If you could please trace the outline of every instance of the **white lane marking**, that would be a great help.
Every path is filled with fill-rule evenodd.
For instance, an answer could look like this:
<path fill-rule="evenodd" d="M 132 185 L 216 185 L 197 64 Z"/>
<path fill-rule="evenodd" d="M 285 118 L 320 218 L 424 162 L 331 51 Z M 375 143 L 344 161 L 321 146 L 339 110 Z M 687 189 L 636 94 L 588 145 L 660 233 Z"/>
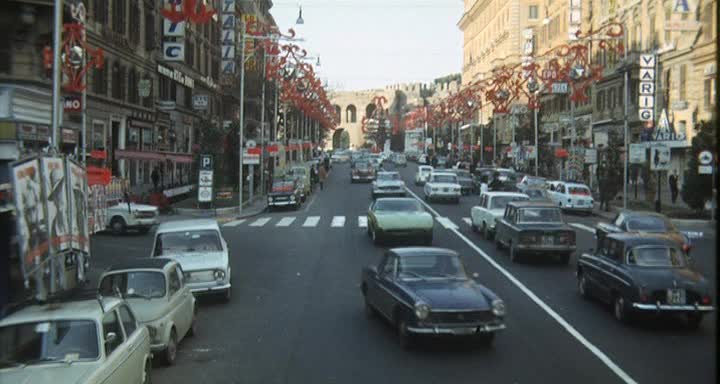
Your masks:
<path fill-rule="evenodd" d="M 456 229 L 451 229 L 455 234 L 489 263 L 493 267 L 497 270 L 534 302 L 551 317 L 572 336 L 600 360 L 614 373 L 626 383 L 631 384 L 636 384 L 638 383 L 615 363 L 603 352 L 588 340 L 563 318 L 522 283 L 509 272 L 501 266 L 491 257 Z M 437 216 L 441 215 L 421 199 L 414 193 L 408 189 L 408 192 L 413 196 L 431 212 Z"/>
<path fill-rule="evenodd" d="M 270 218 L 266 217 L 264 218 L 260 218 L 249 225 L 252 227 L 262 227 L 266 224 L 272 219 Z"/>
<path fill-rule="evenodd" d="M 463 217 L 462 220 L 468 225 L 472 225 L 472 223 L 471 219 L 467 217 Z"/>
<path fill-rule="evenodd" d="M 569 225 L 576 228 L 590 232 L 594 234 L 596 233 L 595 229 L 586 225 L 579 223 L 568 223 L 568 225 Z"/>
<path fill-rule="evenodd" d="M 225 227 L 235 227 L 245 222 L 247 220 L 245 219 L 239 219 L 241 220 L 237 220 L 229 222 L 223 225 Z"/>
<path fill-rule="evenodd" d="M 335 227 L 335 228 L 339 227 L 343 227 L 345 223 L 345 217 L 343 216 L 334 216 L 331 223 L 331 227 Z"/>
<path fill-rule="evenodd" d="M 307 212 L 309 212 L 310 207 L 312 206 L 317 196 L 317 194 L 314 194 L 311 200 L 306 207 L 304 211 Z"/>
<path fill-rule="evenodd" d="M 283 217 L 276 225 L 276 227 L 287 227 L 291 225 L 296 219 L 295 217 Z"/>
<path fill-rule="evenodd" d="M 358 226 L 361 228 L 366 228 L 367 226 L 367 217 L 365 216 L 358 216 Z"/>
<path fill-rule="evenodd" d="M 320 218 L 319 216 L 311 216 L 307 218 L 303 224 L 303 227 L 315 227 L 318 225 Z"/>
<path fill-rule="evenodd" d="M 449 229 L 457 229 L 458 227 L 457 225 L 452 222 L 449 218 L 445 217 L 441 217 L 437 216 L 436 219 L 444 228 Z"/>

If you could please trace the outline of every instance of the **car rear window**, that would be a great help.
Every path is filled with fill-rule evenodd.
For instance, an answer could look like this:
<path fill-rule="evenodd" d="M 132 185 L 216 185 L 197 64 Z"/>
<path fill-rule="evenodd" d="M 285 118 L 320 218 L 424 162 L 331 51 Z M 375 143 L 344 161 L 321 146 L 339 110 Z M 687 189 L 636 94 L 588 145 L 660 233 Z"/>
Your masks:
<path fill-rule="evenodd" d="M 165 275 L 161 272 L 140 271 L 138 272 L 114 273 L 104 277 L 100 285 L 99 291 L 104 296 L 113 296 L 116 292 L 120 292 L 123 296 L 128 297 L 161 298 L 165 296 Z"/>
<path fill-rule="evenodd" d="M 434 175 L 432 179 L 433 182 L 444 183 L 456 183 L 457 181 L 457 177 L 453 175 Z"/>
<path fill-rule="evenodd" d="M 218 233 L 214 230 L 193 230 L 191 231 L 182 231 L 161 233 L 157 236 L 155 250 L 155 256 L 170 254 L 190 252 L 213 251 L 221 251 L 222 247 Z"/>
<path fill-rule="evenodd" d="M 628 254 L 628 264 L 644 267 L 684 267 L 686 264 L 684 255 L 680 250 L 673 247 L 657 246 L 639 246 L 631 249 Z"/>
<path fill-rule="evenodd" d="M 590 196 L 591 194 L 589 189 L 585 187 L 570 187 L 568 188 L 569 194 L 575 195 Z"/>
<path fill-rule="evenodd" d="M 375 205 L 375 211 L 390 211 L 413 212 L 422 212 L 423 210 L 421 205 L 417 201 L 410 199 L 406 200 L 378 200 Z"/>
<path fill-rule="evenodd" d="M 664 232 L 669 229 L 664 220 L 660 218 L 651 216 L 647 216 L 645 217 L 638 217 L 632 218 L 628 220 L 627 225 L 628 230 L 634 231 L 655 232 Z"/>
<path fill-rule="evenodd" d="M 494 196 L 491 201 L 491 209 L 505 209 L 508 203 L 514 201 L 525 201 L 529 199 L 524 196 Z"/>
<path fill-rule="evenodd" d="M 400 175 L 396 173 L 380 173 L 377 175 L 377 179 L 380 180 L 400 180 Z"/>
<path fill-rule="evenodd" d="M 562 222 L 560 210 L 556 208 L 523 208 L 518 211 L 518 223 L 553 223 Z"/>

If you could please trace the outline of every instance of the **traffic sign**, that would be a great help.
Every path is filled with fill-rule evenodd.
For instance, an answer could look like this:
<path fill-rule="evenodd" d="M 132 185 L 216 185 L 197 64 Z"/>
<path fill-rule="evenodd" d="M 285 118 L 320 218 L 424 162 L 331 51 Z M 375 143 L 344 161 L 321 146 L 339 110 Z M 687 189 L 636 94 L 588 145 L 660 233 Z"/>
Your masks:
<path fill-rule="evenodd" d="M 249 148 L 255 148 L 257 144 L 256 143 L 254 140 L 247 140 L 246 143 L 246 147 Z"/>
<path fill-rule="evenodd" d="M 707 150 L 703 150 L 705 151 L 700 152 L 698 156 L 698 159 L 701 165 L 710 165 L 713 159 L 713 156 L 711 152 Z"/>
<path fill-rule="evenodd" d="M 699 165 L 698 168 L 698 173 L 701 174 L 712 174 L 713 172 L 712 166 L 710 165 Z"/>
<path fill-rule="evenodd" d="M 198 189 L 198 202 L 211 202 L 212 200 L 212 187 L 206 186 L 200 186 Z"/>
<path fill-rule="evenodd" d="M 671 157 L 670 148 L 665 145 L 660 145 L 656 144 L 651 147 L 651 170 L 658 171 L 666 171 L 670 169 L 670 163 Z"/>
<path fill-rule="evenodd" d="M 630 144 L 629 153 L 629 163 L 634 164 L 644 164 L 646 161 L 646 148 L 645 144 Z"/>
<path fill-rule="evenodd" d="M 199 186 L 212 186 L 213 184 L 213 171 L 211 171 L 201 170 L 199 174 Z"/>

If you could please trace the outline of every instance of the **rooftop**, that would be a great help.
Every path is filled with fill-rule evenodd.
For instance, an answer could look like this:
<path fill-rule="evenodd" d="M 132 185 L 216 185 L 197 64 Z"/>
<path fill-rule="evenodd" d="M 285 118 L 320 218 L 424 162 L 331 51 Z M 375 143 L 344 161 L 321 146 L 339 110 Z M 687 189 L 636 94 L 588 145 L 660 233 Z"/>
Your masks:
<path fill-rule="evenodd" d="M 212 219 L 192 219 L 190 220 L 184 220 L 161 223 L 158 227 L 156 232 L 157 234 L 167 232 L 174 232 L 186 230 L 200 230 L 213 229 L 220 230 L 216 220 Z"/>

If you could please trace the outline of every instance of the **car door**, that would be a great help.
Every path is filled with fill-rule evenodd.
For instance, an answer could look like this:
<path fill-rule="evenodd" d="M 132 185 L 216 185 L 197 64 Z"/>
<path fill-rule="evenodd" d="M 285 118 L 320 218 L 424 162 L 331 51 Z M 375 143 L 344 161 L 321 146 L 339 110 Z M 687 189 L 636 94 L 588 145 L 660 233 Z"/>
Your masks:
<path fill-rule="evenodd" d="M 111 384 L 123 384 L 132 382 L 129 377 L 129 373 L 126 364 L 127 360 L 130 358 L 129 351 L 125 346 L 125 337 L 117 311 L 114 309 L 105 313 L 102 320 L 102 337 L 104 353 L 106 360 L 103 366 L 106 376 L 104 383 Z"/>
<path fill-rule="evenodd" d="M 127 372 L 126 379 L 128 383 L 141 383 L 142 381 L 146 356 L 146 351 L 143 347 L 144 340 L 147 336 L 144 335 L 136 320 L 135 316 L 127 305 L 123 304 L 118 309 L 119 316 L 125 335 L 126 340 L 124 348 L 128 357 L 124 365 L 121 370 Z"/>
<path fill-rule="evenodd" d="M 485 194 L 481 194 L 478 205 L 471 208 L 471 218 L 472 224 L 481 228 L 482 224 L 483 214 L 482 215 L 484 202 L 488 196 Z"/>
<path fill-rule="evenodd" d="M 622 250 L 623 246 L 621 242 L 615 239 L 610 238 L 606 238 L 607 245 L 606 250 L 601 259 L 602 261 L 601 269 L 603 272 L 599 277 L 602 287 L 600 291 L 604 300 L 611 301 L 611 292 L 623 292 L 625 287 L 622 283 L 623 279 L 619 275 L 620 271 L 619 265 L 622 261 Z"/>
<path fill-rule="evenodd" d="M 378 288 L 378 293 L 376 307 L 390 319 L 392 316 L 392 310 L 395 304 L 394 291 L 394 287 L 397 270 L 398 259 L 396 255 L 389 253 L 382 270 L 379 271 L 377 284 Z"/>
<path fill-rule="evenodd" d="M 506 244 L 506 240 L 505 237 L 508 230 L 508 223 L 512 215 L 512 206 L 508 205 L 505 210 L 503 217 L 497 221 L 495 229 L 495 235 L 496 241 L 501 243 Z"/>
<path fill-rule="evenodd" d="M 187 298 L 183 293 L 182 284 L 177 272 L 177 268 L 174 266 L 169 269 L 167 276 L 168 282 L 168 292 L 167 296 L 168 300 L 168 308 L 167 312 L 168 320 L 175 324 L 178 340 L 179 341 L 183 337 L 189 326 L 189 322 L 185 319 L 184 315 L 183 304 Z"/>
<path fill-rule="evenodd" d="M 180 282 L 180 291 L 182 304 L 179 310 L 179 314 L 185 326 L 184 332 L 187 332 L 192 325 L 193 315 L 195 304 L 195 299 L 190 290 L 185 284 L 184 279 L 184 275 L 181 267 L 178 263 L 175 268 L 175 272 L 177 275 Z"/>

